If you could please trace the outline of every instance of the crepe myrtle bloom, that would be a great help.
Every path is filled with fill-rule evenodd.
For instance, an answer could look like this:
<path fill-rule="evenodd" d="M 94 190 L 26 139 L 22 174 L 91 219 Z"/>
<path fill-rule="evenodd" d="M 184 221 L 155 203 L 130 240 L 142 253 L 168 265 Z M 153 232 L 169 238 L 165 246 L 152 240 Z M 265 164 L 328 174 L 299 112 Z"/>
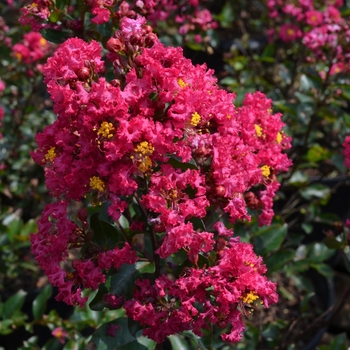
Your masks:
<path fill-rule="evenodd" d="M 31 236 L 33 254 L 53 284 L 59 288 L 58 299 L 70 304 L 84 305 L 86 299 L 81 293 L 83 289 L 96 289 L 106 284 L 107 276 L 115 274 L 126 265 L 152 260 L 156 266 L 153 282 L 144 276 L 135 283 L 133 296 L 106 294 L 103 300 L 110 308 L 124 307 L 128 316 L 144 325 L 144 334 L 160 343 L 169 334 L 189 330 L 199 335 L 211 324 L 230 329 L 222 336 L 225 341 L 235 342 L 241 339 L 244 326 L 242 317 L 256 301 L 267 307 L 277 301 L 276 286 L 265 278 L 266 268 L 261 258 L 254 254 L 252 245 L 240 242 L 220 220 L 207 225 L 209 212 L 218 211 L 234 224 L 237 220 L 250 220 L 250 209 L 258 212 L 260 224 L 269 224 L 273 216 L 273 198 L 279 186 L 277 175 L 292 165 L 284 150 L 290 147 L 290 138 L 282 130 L 281 114 L 273 113 L 271 100 L 259 92 L 247 94 L 240 108 L 234 105 L 235 94 L 220 89 L 213 74 L 205 65 L 195 66 L 183 56 L 182 48 L 165 47 L 154 34 L 151 39 L 144 18 L 121 19 L 121 29 L 114 34 L 108 54 L 115 71 L 115 78 L 107 82 L 100 44 L 94 40 L 89 43 L 77 38 L 69 39 L 59 47 L 43 68 L 46 83 L 53 102 L 57 120 L 36 136 L 38 147 L 31 157 L 45 169 L 46 185 L 57 201 L 47 205 L 38 224 L 38 233 Z M 100 230 L 88 217 L 87 211 L 82 210 L 75 214 L 68 210 L 70 201 L 88 201 L 94 206 L 103 203 L 106 208 L 105 215 L 119 232 L 99 240 Z M 176 273 L 169 259 L 178 253 L 188 260 L 188 267 Z M 146 237 L 151 238 L 152 252 L 148 250 Z M 211 257 L 205 265 L 200 261 L 201 257 Z M 169 276 L 163 273 L 169 268 Z"/>

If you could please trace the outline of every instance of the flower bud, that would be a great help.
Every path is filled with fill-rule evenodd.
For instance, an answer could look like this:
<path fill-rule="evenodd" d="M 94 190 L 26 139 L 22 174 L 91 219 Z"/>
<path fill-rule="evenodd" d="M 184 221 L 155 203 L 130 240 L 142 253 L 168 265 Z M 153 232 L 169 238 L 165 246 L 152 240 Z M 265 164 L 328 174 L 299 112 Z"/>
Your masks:
<path fill-rule="evenodd" d="M 127 52 L 129 55 L 133 55 L 135 52 L 136 51 L 134 46 L 132 45 L 128 42 L 127 42 L 125 46 L 126 46 Z"/>
<path fill-rule="evenodd" d="M 259 199 L 257 198 L 256 194 L 250 191 L 246 193 L 244 197 L 246 203 L 248 207 L 248 208 L 253 209 L 257 209 L 260 203 Z"/>
<path fill-rule="evenodd" d="M 214 195 L 218 197 L 224 197 L 226 193 L 226 190 L 224 186 L 220 185 L 218 186 L 216 186 L 213 192 Z"/>
<path fill-rule="evenodd" d="M 131 35 L 129 40 L 132 45 L 141 45 L 142 39 L 142 38 L 138 33 L 137 35 L 136 33 Z"/>
<path fill-rule="evenodd" d="M 128 69 L 131 67 L 129 67 L 127 59 L 123 56 L 119 56 L 117 60 L 115 61 L 119 61 L 119 66 L 123 67 L 122 68 Z"/>
<path fill-rule="evenodd" d="M 144 43 L 145 41 L 145 47 L 150 48 L 153 46 L 157 39 L 157 38 L 156 34 L 152 33 L 150 33 L 146 35 L 145 39 Z"/>
<path fill-rule="evenodd" d="M 216 243 L 215 250 L 218 252 L 222 250 L 226 247 L 227 243 L 225 239 L 223 238 L 218 238 L 217 242 Z"/>
<path fill-rule="evenodd" d="M 151 33 L 153 32 L 153 28 L 149 25 L 144 25 L 142 29 L 142 31 L 146 34 Z"/>
<path fill-rule="evenodd" d="M 106 46 L 107 50 L 111 52 L 118 52 L 122 50 L 123 46 L 123 45 L 119 39 L 112 37 L 107 41 Z"/>
<path fill-rule="evenodd" d="M 128 12 L 127 10 L 126 17 L 133 18 L 137 15 L 136 14 L 135 11 L 131 10 L 129 10 Z"/>
<path fill-rule="evenodd" d="M 110 84 L 115 87 L 119 87 L 120 85 L 120 80 L 116 79 L 114 79 L 110 81 Z"/>
<path fill-rule="evenodd" d="M 79 69 L 76 74 L 77 74 L 78 78 L 82 80 L 86 80 L 90 78 L 90 73 L 91 73 L 89 68 L 85 67 L 83 67 Z"/>
<path fill-rule="evenodd" d="M 194 156 L 195 158 L 199 158 L 206 157 L 208 155 L 209 151 L 204 147 L 201 147 L 197 148 L 194 152 Z"/>
<path fill-rule="evenodd" d="M 161 233 L 165 231 L 165 227 L 163 223 L 156 223 L 155 225 L 154 223 L 153 229 L 155 233 Z"/>
<path fill-rule="evenodd" d="M 228 322 L 227 320 L 223 320 L 218 322 L 217 321 L 217 325 L 218 327 L 223 329 L 227 327 L 228 326 Z"/>
<path fill-rule="evenodd" d="M 79 220 L 82 221 L 82 222 L 87 220 L 88 216 L 88 212 L 86 208 L 81 208 L 78 212 L 78 214 L 77 215 Z"/>

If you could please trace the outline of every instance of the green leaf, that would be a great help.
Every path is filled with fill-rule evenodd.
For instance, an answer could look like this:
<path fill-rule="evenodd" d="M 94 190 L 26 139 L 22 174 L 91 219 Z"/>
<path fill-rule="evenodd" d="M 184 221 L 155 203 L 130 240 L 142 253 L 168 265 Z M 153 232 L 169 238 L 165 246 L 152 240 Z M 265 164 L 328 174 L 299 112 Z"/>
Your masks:
<path fill-rule="evenodd" d="M 326 159 L 330 159 L 332 155 L 332 152 L 327 149 L 323 147 L 318 144 L 314 144 L 316 145 L 311 146 L 307 152 L 306 157 L 305 157 L 308 161 L 316 163 Z"/>
<path fill-rule="evenodd" d="M 42 31 L 41 29 L 41 34 L 44 38 L 50 42 L 58 44 L 62 43 L 68 39 L 72 34 L 70 31 L 62 29 L 58 31 L 57 31 L 53 29 L 43 29 Z"/>
<path fill-rule="evenodd" d="M 13 295 L 4 303 L 2 311 L 2 315 L 3 319 L 5 319 L 13 317 L 15 313 L 19 312 L 21 309 L 25 300 L 25 298 L 27 294 L 24 290 L 20 290 L 15 294 Z"/>
<path fill-rule="evenodd" d="M 202 338 L 196 335 L 191 331 L 184 331 L 182 334 L 186 337 L 194 341 L 198 347 L 202 350 L 206 350 L 210 348 L 210 346 L 206 346 L 208 345 L 204 343 Z"/>
<path fill-rule="evenodd" d="M 132 319 L 133 318 L 128 318 L 128 329 L 131 335 L 135 337 L 138 331 L 142 330 L 142 326 L 139 322 Z"/>
<path fill-rule="evenodd" d="M 226 77 L 220 80 L 220 84 L 225 85 L 235 85 L 237 84 L 237 80 L 232 77 Z"/>
<path fill-rule="evenodd" d="M 181 336 L 177 334 L 168 336 L 168 337 L 172 347 L 172 350 L 188 350 L 188 344 L 185 339 Z"/>
<path fill-rule="evenodd" d="M 203 46 L 200 44 L 198 44 L 192 41 L 193 42 L 186 42 L 186 46 L 190 49 L 194 51 L 201 51 L 203 50 Z"/>
<path fill-rule="evenodd" d="M 37 231 L 37 224 L 36 220 L 32 219 L 27 222 L 26 223 L 22 228 L 20 234 L 20 236 L 27 237 L 29 237 L 31 233 L 36 233 Z"/>
<path fill-rule="evenodd" d="M 346 245 L 347 244 L 339 241 L 334 237 L 325 237 L 323 241 L 326 246 L 331 249 L 341 249 L 345 247 Z"/>
<path fill-rule="evenodd" d="M 132 265 L 130 264 L 125 264 L 120 267 L 117 273 L 111 276 L 110 287 L 110 293 L 114 295 L 124 295 L 127 297 L 131 297 L 134 286 L 135 281 L 142 275 L 140 274 L 149 273 L 154 273 L 155 269 L 155 266 L 153 262 L 144 261 L 140 261 Z"/>
<path fill-rule="evenodd" d="M 61 350 L 62 348 L 62 347 L 58 339 L 56 338 L 52 339 L 51 339 L 40 349 L 43 350 Z"/>
<path fill-rule="evenodd" d="M 221 23 L 220 24 L 223 28 L 227 28 L 232 27 L 234 18 L 234 12 L 233 7 L 228 0 L 222 8 L 221 13 L 217 16 L 217 20 Z"/>
<path fill-rule="evenodd" d="M 346 333 L 341 333 L 334 338 L 331 343 L 330 349 L 335 350 L 345 350 L 347 349 L 346 344 L 347 340 L 347 336 Z"/>
<path fill-rule="evenodd" d="M 265 263 L 267 267 L 269 273 L 270 273 L 281 270 L 287 263 L 294 259 L 295 255 L 295 251 L 291 249 L 287 249 L 285 250 L 281 250 L 276 252 L 265 258 Z"/>
<path fill-rule="evenodd" d="M 276 326 L 272 324 L 268 324 L 263 327 L 262 336 L 269 342 L 273 342 L 281 338 L 282 335 L 280 329 Z"/>
<path fill-rule="evenodd" d="M 92 336 L 91 340 L 88 345 L 91 349 L 106 350 L 151 350 L 155 349 L 156 345 L 154 341 L 147 338 L 139 334 L 137 337 L 131 335 L 128 329 L 128 323 L 127 318 L 120 318 L 105 324 L 100 327 Z M 115 335 L 113 336 L 106 333 L 112 328 L 110 327 L 115 327 Z"/>
<path fill-rule="evenodd" d="M 269 57 L 270 58 L 274 58 L 276 49 L 276 45 L 273 43 L 271 43 L 266 46 L 261 55 L 261 57 L 265 58 Z"/>
<path fill-rule="evenodd" d="M 333 277 L 333 269 L 328 265 L 323 263 L 317 264 L 315 264 L 311 263 L 310 266 L 311 267 L 313 268 L 325 277 L 329 279 L 332 279 Z"/>
<path fill-rule="evenodd" d="M 143 274 L 154 273 L 155 269 L 155 266 L 153 262 L 141 261 L 134 264 L 124 264 L 118 269 L 117 273 L 113 275 L 108 277 L 105 285 L 100 285 L 99 289 L 94 299 L 90 302 L 90 307 L 92 310 L 99 311 L 103 310 L 104 307 L 108 307 L 108 303 L 104 302 L 103 296 L 106 294 L 112 294 L 118 296 L 124 295 L 127 298 L 131 298 L 134 287 L 135 281 Z"/>
<path fill-rule="evenodd" d="M 288 181 L 289 184 L 292 185 L 299 187 L 300 186 L 307 183 L 308 179 L 308 176 L 302 172 L 300 171 L 296 171 Z"/>
<path fill-rule="evenodd" d="M 287 225 L 285 224 L 282 225 L 278 224 L 274 224 L 269 227 L 265 227 L 261 229 L 255 234 L 254 243 L 255 251 L 257 255 L 265 255 L 271 252 L 278 249 L 284 240 L 286 236 L 287 232 Z"/>
<path fill-rule="evenodd" d="M 330 191 L 329 187 L 326 186 L 321 184 L 313 184 L 300 191 L 302 197 L 307 200 L 311 200 L 317 198 L 327 199 L 330 195 Z"/>
<path fill-rule="evenodd" d="M 46 304 L 48 299 L 51 297 L 52 293 L 52 286 L 50 285 L 46 285 L 35 299 L 33 302 L 32 307 L 33 315 L 35 320 L 37 320 L 41 319 L 46 309 Z"/>
<path fill-rule="evenodd" d="M 8 237 L 11 243 L 12 243 L 15 241 L 16 237 L 20 235 L 23 224 L 22 220 L 20 218 L 16 218 L 9 224 L 7 232 L 8 233 Z"/>
<path fill-rule="evenodd" d="M 259 342 L 259 337 L 260 333 L 258 328 L 251 324 L 247 324 L 245 329 L 244 334 L 245 338 L 249 339 L 249 343 L 253 345 L 255 349 Z"/>
<path fill-rule="evenodd" d="M 57 8 L 63 10 L 64 8 L 69 6 L 70 4 L 70 0 L 56 0 L 55 5 L 56 3 Z"/>
<path fill-rule="evenodd" d="M 339 215 L 332 213 L 323 213 L 321 214 L 315 218 L 315 221 L 319 223 L 323 223 L 332 226 L 334 226 L 336 222 L 337 222 L 341 221 L 341 217 L 340 219 Z"/>
<path fill-rule="evenodd" d="M 15 330 L 12 327 L 14 323 L 12 319 L 5 319 L 2 321 L 0 321 L 0 335 L 5 335 L 10 334 Z"/>
<path fill-rule="evenodd" d="M 310 300 L 315 294 L 314 292 L 310 292 L 305 296 L 301 302 L 300 307 L 300 312 L 303 313 L 307 312 L 309 309 L 309 304 Z"/>
<path fill-rule="evenodd" d="M 59 21 L 63 18 L 64 15 L 61 11 L 57 10 L 59 11 L 55 10 L 57 11 L 52 11 L 50 14 L 49 18 L 50 22 L 51 22 L 55 23 Z"/>
<path fill-rule="evenodd" d="M 99 219 L 99 212 L 92 215 L 90 222 L 90 226 L 94 233 L 92 241 L 101 247 L 105 250 L 109 250 L 114 248 L 120 243 L 124 242 L 124 239 L 117 229 L 108 223 Z"/>
<path fill-rule="evenodd" d="M 308 255 L 309 260 L 314 263 L 319 263 L 324 261 L 334 255 L 335 251 L 334 249 L 330 249 L 323 243 L 315 243 L 310 247 L 310 251 Z"/>
<path fill-rule="evenodd" d="M 340 172 L 345 173 L 347 169 L 347 168 L 344 163 L 344 156 L 341 154 L 333 154 L 331 158 L 332 161 L 334 165 Z"/>
<path fill-rule="evenodd" d="M 302 229 L 306 232 L 304 233 L 310 234 L 313 230 L 313 225 L 310 223 L 305 222 L 301 224 Z"/>
<path fill-rule="evenodd" d="M 190 169 L 198 170 L 198 168 L 196 162 L 192 159 L 191 158 L 190 162 L 184 163 L 182 162 L 180 157 L 172 156 L 169 159 L 167 164 L 169 164 L 173 166 L 175 168 L 180 169 L 183 171 Z"/>
<path fill-rule="evenodd" d="M 340 85 L 339 87 L 341 90 L 341 94 L 345 99 L 350 100 L 350 86 L 344 85 Z"/>
<path fill-rule="evenodd" d="M 108 303 L 104 301 L 104 296 L 107 294 L 109 294 L 109 290 L 107 288 L 105 284 L 101 284 L 99 287 L 98 291 L 92 301 L 90 302 L 89 306 L 91 310 L 97 311 L 101 311 L 106 307 L 108 307 Z M 109 284 L 110 280 L 110 278 L 108 278 L 106 282 L 106 284 Z"/>
<path fill-rule="evenodd" d="M 307 271 L 309 269 L 310 263 L 307 259 L 303 259 L 303 260 L 294 261 L 289 264 L 284 270 L 289 273 L 292 274 L 296 273 L 301 272 Z"/>

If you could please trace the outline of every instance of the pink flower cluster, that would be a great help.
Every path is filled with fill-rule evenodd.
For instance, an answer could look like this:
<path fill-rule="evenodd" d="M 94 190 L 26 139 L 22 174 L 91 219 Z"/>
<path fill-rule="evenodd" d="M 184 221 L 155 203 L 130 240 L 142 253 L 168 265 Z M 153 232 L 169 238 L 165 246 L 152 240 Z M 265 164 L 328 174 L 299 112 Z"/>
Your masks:
<path fill-rule="evenodd" d="M 266 271 L 266 267 L 262 263 L 262 259 L 257 257 L 254 253 L 251 245 L 233 240 L 220 250 L 220 257 L 214 266 L 202 269 L 196 268 L 186 268 L 181 276 L 173 281 L 163 275 L 157 278 L 153 286 L 148 279 L 137 281 L 133 299 L 125 302 L 124 306 L 128 316 L 140 322 L 144 327 L 143 333 L 160 344 L 169 335 L 186 330 L 192 330 L 196 335 L 203 336 L 203 330 L 209 329 L 212 324 L 224 329 L 231 324 L 231 329 L 221 335 L 224 341 L 235 342 L 241 340 L 244 327 L 241 315 L 252 313 L 251 307 L 257 300 L 266 307 L 277 302 L 276 285 L 262 276 Z"/>
<path fill-rule="evenodd" d="M 32 64 L 40 60 L 45 57 L 47 57 L 52 50 L 52 45 L 47 40 L 43 38 L 39 32 L 30 32 L 23 35 L 23 42 L 15 44 L 12 48 L 13 55 L 20 61 L 26 64 Z"/>
<path fill-rule="evenodd" d="M 19 21 L 22 25 L 29 25 L 33 31 L 38 31 L 42 29 L 52 27 L 52 23 L 51 26 L 49 20 L 52 6 L 53 8 L 53 2 L 50 0 L 36 0 L 21 8 L 22 15 Z"/>
<path fill-rule="evenodd" d="M 290 146 L 290 138 L 283 133 L 281 115 L 272 113 L 271 102 L 263 93 L 247 94 L 240 108 L 233 104 L 235 95 L 219 89 L 212 72 L 204 66 L 195 66 L 183 56 L 182 48 L 164 47 L 141 16 L 134 20 L 124 16 L 120 22 L 121 27 L 107 43 L 116 77 L 107 82 L 99 42 L 87 43 L 77 38 L 69 39 L 59 47 L 43 68 L 46 83 L 53 102 L 57 120 L 37 135 L 38 149 L 32 155 L 34 160 L 45 168 L 46 184 L 52 195 L 61 200 L 47 206 L 39 223 L 39 232 L 31 237 L 35 256 L 52 283 L 60 288 L 58 299 L 69 303 L 83 305 L 86 299 L 81 297 L 81 288 L 96 288 L 105 282 L 105 276 L 119 269 L 121 265 L 135 263 L 139 256 L 147 257 L 134 241 L 127 238 L 130 231 L 139 229 L 153 236 L 154 260 L 165 259 L 181 250 L 185 252 L 192 266 L 179 279 L 169 280 L 158 267 L 155 285 L 146 280 L 140 281 L 132 299 L 124 303 L 128 315 L 145 326 L 145 334 L 159 342 L 169 334 L 191 328 L 197 335 L 210 323 L 232 326 L 232 331 L 222 338 L 229 341 L 239 341 L 243 327 L 241 316 L 246 307 L 259 298 L 265 306 L 277 301 L 275 285 L 262 276 L 267 270 L 249 245 L 232 238 L 233 232 L 221 222 L 210 222 L 210 213 L 216 212 L 228 217 L 231 222 L 250 219 L 249 209 L 259 211 L 259 224 L 270 224 L 273 215 L 272 200 L 279 186 L 276 175 L 287 170 L 291 163 L 283 151 Z M 122 213 L 130 226 L 124 234 L 125 241 L 112 248 L 98 245 L 92 237 L 99 234 L 90 229 L 86 211 L 79 211 L 77 224 L 74 217 L 67 218 L 67 205 L 70 199 L 78 201 L 89 197 L 93 203 L 106 202 L 111 220 L 118 226 Z M 212 251 L 215 255 L 209 265 L 198 265 L 199 256 L 208 256 Z M 109 296 L 108 300 L 114 305 L 123 304 L 123 296 Z M 139 206 L 140 214 L 131 215 L 129 207 Z M 66 273 L 62 264 L 69 261 L 70 271 Z M 76 250 L 73 259 L 67 252 Z M 194 220 L 203 223 L 200 229 Z"/>
<path fill-rule="evenodd" d="M 318 2 L 309 0 L 288 1 L 276 0 L 267 0 L 267 4 L 270 11 L 270 16 L 276 23 L 285 23 L 280 26 L 278 35 L 284 42 L 292 42 L 300 38 L 303 44 L 310 49 L 314 57 L 310 60 L 326 61 L 330 60 L 334 65 L 330 68 L 330 75 L 349 70 L 350 46 L 350 29 L 347 18 L 343 18 L 339 10 L 343 4 L 343 0 L 331 0 Z"/>
<path fill-rule="evenodd" d="M 67 217 L 67 202 L 63 201 L 57 201 L 58 202 L 46 206 L 41 218 L 38 222 L 38 233 L 31 236 L 32 247 L 32 251 L 35 256 L 38 263 L 49 278 L 51 284 L 59 288 L 59 292 L 56 298 L 63 301 L 68 304 L 72 305 L 76 304 L 83 306 L 88 299 L 81 296 L 81 292 L 83 288 L 97 289 L 100 283 L 105 283 L 105 272 L 112 268 L 117 269 L 123 264 L 136 262 L 137 258 L 135 253 L 127 243 L 120 250 L 117 245 L 114 249 L 107 250 L 92 244 L 81 259 L 75 258 L 76 259 L 69 258 L 69 250 L 80 248 L 84 244 L 90 244 L 91 234 L 86 228 L 87 225 L 86 218 L 80 216 L 82 223 L 81 227 Z M 67 268 L 61 264 L 66 264 L 70 263 L 69 267 L 70 271 L 66 272 Z"/>
<path fill-rule="evenodd" d="M 344 150 L 343 155 L 344 153 L 344 162 L 346 167 L 350 168 L 350 136 L 347 136 L 345 139 L 343 144 Z"/>
<path fill-rule="evenodd" d="M 158 1 L 152 0 L 135 0 L 123 1 L 117 5 L 115 1 L 109 0 L 89 0 L 86 2 L 92 15 L 91 20 L 92 24 L 103 24 L 110 21 L 117 22 L 122 18 L 127 17 L 135 20 L 137 15 L 141 15 L 147 18 L 155 27 L 159 21 L 164 22 L 173 18 L 176 20 L 169 25 L 178 27 L 179 34 L 185 35 L 190 32 L 194 34 L 198 42 L 202 40 L 200 34 L 209 29 L 213 29 L 217 27 L 217 23 L 213 18 L 209 10 L 199 5 L 206 0 L 199 1 L 199 0 L 186 1 L 178 0 L 162 0 Z M 78 31 L 82 29 L 82 25 L 79 19 L 67 20 L 64 16 L 60 16 L 61 22 L 66 24 L 62 25 L 50 20 L 51 12 L 57 15 L 61 12 L 52 0 L 36 0 L 24 7 L 22 11 L 21 23 L 25 25 L 29 24 L 35 31 L 46 28 L 52 28 L 58 30 L 63 27 L 67 27 Z M 71 13 L 73 8 L 69 7 Z"/>
<path fill-rule="evenodd" d="M 8 35 L 9 28 L 6 24 L 4 19 L 0 15 L 0 44 L 3 45 L 10 47 L 12 42 L 11 38 Z"/>

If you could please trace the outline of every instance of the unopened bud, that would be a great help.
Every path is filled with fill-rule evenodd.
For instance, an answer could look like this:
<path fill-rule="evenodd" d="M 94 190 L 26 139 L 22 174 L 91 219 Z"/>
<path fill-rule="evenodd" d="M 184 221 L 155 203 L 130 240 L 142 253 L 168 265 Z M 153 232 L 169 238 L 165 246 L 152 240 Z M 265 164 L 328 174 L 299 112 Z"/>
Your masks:
<path fill-rule="evenodd" d="M 226 190 L 224 186 L 220 185 L 218 186 L 216 186 L 213 192 L 214 195 L 218 197 L 224 197 L 226 193 Z"/>
<path fill-rule="evenodd" d="M 118 52 L 122 50 L 123 46 L 123 45 L 119 39 L 112 37 L 107 41 L 106 46 L 107 50 L 111 52 Z"/>
<path fill-rule="evenodd" d="M 128 42 L 127 44 L 126 42 L 126 46 L 127 52 L 129 55 L 133 55 L 135 52 L 135 47 Z"/>
<path fill-rule="evenodd" d="M 244 195 L 244 197 L 245 201 L 248 207 L 248 208 L 253 209 L 257 209 L 260 203 L 260 201 L 257 197 L 256 194 L 250 191 Z"/>
<path fill-rule="evenodd" d="M 227 327 L 228 325 L 228 324 L 227 320 L 224 320 L 217 322 L 217 326 L 220 328 L 222 328 L 222 329 Z"/>
<path fill-rule="evenodd" d="M 133 45 L 140 45 L 142 38 L 140 35 L 135 33 L 136 34 L 132 34 L 130 37 L 130 43 Z"/>
<path fill-rule="evenodd" d="M 120 85 L 120 81 L 118 79 L 114 79 L 110 81 L 110 84 L 115 87 L 119 87 Z"/>
<path fill-rule="evenodd" d="M 79 69 L 76 74 L 77 74 L 78 78 L 82 80 L 86 80 L 90 78 L 90 73 L 91 73 L 89 68 L 85 67 L 83 67 Z"/>
<path fill-rule="evenodd" d="M 164 224 L 160 223 L 156 223 L 155 225 L 154 223 L 153 229 L 155 233 L 161 233 L 165 231 L 165 227 Z"/>
<path fill-rule="evenodd" d="M 153 28 L 149 25 L 144 25 L 142 29 L 142 31 L 146 34 L 151 33 L 153 32 Z"/>
<path fill-rule="evenodd" d="M 127 10 L 126 17 L 133 18 L 137 15 L 136 14 L 135 11 L 131 10 L 129 10 L 128 12 Z"/>
<path fill-rule="evenodd" d="M 194 156 L 197 158 L 199 158 L 207 156 L 208 152 L 208 150 L 204 147 L 201 147 L 197 148 L 194 152 Z"/>
<path fill-rule="evenodd" d="M 124 68 L 126 69 L 130 68 L 128 64 L 128 63 L 127 59 L 123 56 L 119 56 L 117 60 L 115 61 L 119 61 L 119 65 Z"/>
<path fill-rule="evenodd" d="M 153 47 L 154 43 L 156 42 L 157 38 L 156 34 L 152 33 L 148 33 L 150 34 L 147 34 L 144 41 L 145 43 L 145 47 L 149 48 Z"/>
<path fill-rule="evenodd" d="M 81 208 L 78 212 L 78 214 L 77 215 L 79 220 L 82 221 L 86 221 L 88 217 L 88 212 L 86 208 Z"/>
<path fill-rule="evenodd" d="M 225 239 L 223 238 L 218 238 L 218 240 L 217 240 L 215 249 L 217 252 L 221 251 L 226 247 L 227 243 Z"/>

